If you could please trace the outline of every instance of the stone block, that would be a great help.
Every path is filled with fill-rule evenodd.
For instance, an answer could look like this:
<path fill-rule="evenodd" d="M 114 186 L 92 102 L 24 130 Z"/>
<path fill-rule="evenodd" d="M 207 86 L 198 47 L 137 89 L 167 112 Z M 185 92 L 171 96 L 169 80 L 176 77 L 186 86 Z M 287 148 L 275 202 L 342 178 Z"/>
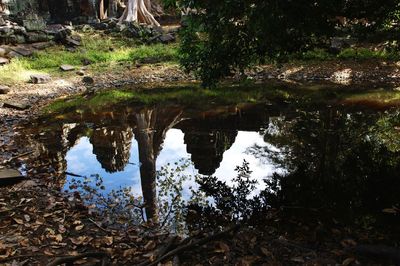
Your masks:
<path fill-rule="evenodd" d="M 30 105 L 23 103 L 4 102 L 3 105 L 3 107 L 19 110 L 25 110 L 31 107 L 30 106 Z"/>
<path fill-rule="evenodd" d="M 62 71 L 71 71 L 75 69 L 75 67 L 70 65 L 61 65 L 60 68 Z"/>
<path fill-rule="evenodd" d="M 23 25 L 26 29 L 28 31 L 40 31 L 45 30 L 46 26 L 46 23 L 43 18 L 39 17 L 35 15 L 30 15 L 32 16 L 28 16 L 27 19 L 23 20 Z"/>
<path fill-rule="evenodd" d="M 7 86 L 0 85 L 0 94 L 5 94 L 9 93 L 10 90 L 11 89 Z"/>
<path fill-rule="evenodd" d="M 9 59 L 2 57 L 0 57 L 0 65 L 8 64 L 9 63 Z"/>
<path fill-rule="evenodd" d="M 43 84 L 47 83 L 51 81 L 51 76 L 46 74 L 34 74 L 30 76 L 30 79 L 31 83 L 38 84 Z"/>
<path fill-rule="evenodd" d="M 11 47 L 10 49 L 15 52 L 25 57 L 31 56 L 33 53 L 33 51 L 29 49 L 22 47 L 19 46 L 15 47 Z"/>

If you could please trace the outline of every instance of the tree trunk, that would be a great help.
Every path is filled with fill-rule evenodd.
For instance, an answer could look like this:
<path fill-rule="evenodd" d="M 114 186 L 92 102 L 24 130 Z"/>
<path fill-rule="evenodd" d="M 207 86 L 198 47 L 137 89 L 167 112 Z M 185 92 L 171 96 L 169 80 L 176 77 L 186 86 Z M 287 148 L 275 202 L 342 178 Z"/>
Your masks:
<path fill-rule="evenodd" d="M 115 0 L 109 0 L 108 11 L 108 16 L 109 18 L 113 18 L 117 16 L 117 1 Z"/>
<path fill-rule="evenodd" d="M 107 14 L 105 13 L 104 0 L 100 0 L 99 5 L 99 18 L 102 20 L 107 18 Z"/>
<path fill-rule="evenodd" d="M 129 22 L 133 22 L 144 23 L 150 25 L 160 26 L 160 24 L 156 21 L 154 17 L 147 8 L 145 3 L 149 4 L 151 4 L 149 0 L 128 0 L 126 7 L 123 14 L 119 20 L 120 23 L 125 22 L 123 21 Z"/>

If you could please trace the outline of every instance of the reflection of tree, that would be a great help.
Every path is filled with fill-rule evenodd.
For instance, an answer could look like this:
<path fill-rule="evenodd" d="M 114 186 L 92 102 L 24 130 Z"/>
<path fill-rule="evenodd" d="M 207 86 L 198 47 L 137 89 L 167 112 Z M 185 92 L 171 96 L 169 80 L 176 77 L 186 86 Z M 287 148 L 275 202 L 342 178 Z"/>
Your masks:
<path fill-rule="evenodd" d="M 102 166 L 106 171 L 111 173 L 123 170 L 129 161 L 130 155 L 130 151 L 131 143 L 133 136 L 132 130 L 129 126 L 119 127 L 113 127 L 109 126 L 95 129 L 90 139 L 93 146 L 93 152 Z"/>
<path fill-rule="evenodd" d="M 181 110 L 178 108 L 169 110 L 163 109 L 144 109 L 134 115 L 136 127 L 134 130 L 135 137 L 138 143 L 142 191 L 145 204 L 146 215 L 148 219 L 158 222 L 157 208 L 156 177 L 156 159 L 159 153 L 167 131 L 174 125 L 176 124 L 181 114 Z"/>
<path fill-rule="evenodd" d="M 275 152 L 263 147 L 255 147 L 251 152 L 257 156 L 268 156 L 279 167 L 286 169 L 286 174 L 275 174 L 269 182 L 271 186 L 277 188 L 277 194 L 265 193 L 270 203 L 274 205 L 281 205 L 326 208 L 336 210 L 343 214 L 349 210 L 357 211 L 374 209 L 379 211 L 386 206 L 391 206 L 399 202 L 399 195 L 394 188 L 400 185 L 399 173 L 400 169 L 400 154 L 389 151 L 387 147 L 374 140 L 374 132 L 370 130 L 380 115 L 372 113 L 348 112 L 331 108 L 309 112 L 299 111 L 296 116 L 289 120 L 279 119 L 274 120 L 271 130 L 265 132 L 265 140 L 277 147 L 280 152 Z"/>
<path fill-rule="evenodd" d="M 214 174 L 215 170 L 218 169 L 223 157 L 224 152 L 230 148 L 234 142 L 237 135 L 237 131 L 213 131 L 209 132 L 197 131 L 193 131 L 189 132 L 185 132 L 184 140 L 187 145 L 187 152 L 191 154 L 191 158 L 195 166 L 199 171 L 200 174 L 206 175 L 210 175 Z"/>

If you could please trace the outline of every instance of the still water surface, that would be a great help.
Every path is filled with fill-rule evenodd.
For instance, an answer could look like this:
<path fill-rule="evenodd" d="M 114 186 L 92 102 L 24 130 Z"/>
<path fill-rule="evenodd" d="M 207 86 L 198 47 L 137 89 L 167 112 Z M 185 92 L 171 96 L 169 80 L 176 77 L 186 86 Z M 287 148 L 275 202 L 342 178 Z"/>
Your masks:
<path fill-rule="evenodd" d="M 383 226 L 389 222 L 381 210 L 400 206 L 400 118 L 398 109 L 375 110 L 361 106 L 323 105 L 296 103 L 286 105 L 266 103 L 218 106 L 205 110 L 194 110 L 181 106 L 156 106 L 148 107 L 116 106 L 106 111 L 70 113 L 46 126 L 38 126 L 36 140 L 41 147 L 42 154 L 39 159 L 50 163 L 60 177 L 63 190 L 68 190 L 76 178 L 70 174 L 85 176 L 97 174 L 103 178 L 104 194 L 128 186 L 132 195 L 143 198 L 147 217 L 157 217 L 159 212 L 166 211 L 165 200 L 170 203 L 178 197 L 181 201 L 175 208 L 176 212 L 187 218 L 184 208 L 200 210 L 195 205 L 207 198 L 212 204 L 214 219 L 216 214 L 226 214 L 232 219 L 249 216 L 262 209 L 284 206 L 329 210 L 333 218 L 359 223 L 372 223 Z M 164 170 L 179 166 L 183 161 L 185 165 L 174 172 Z M 171 177 L 176 186 L 164 182 L 167 176 Z M 238 171 L 237 166 L 242 166 L 244 162 L 246 167 Z"/>

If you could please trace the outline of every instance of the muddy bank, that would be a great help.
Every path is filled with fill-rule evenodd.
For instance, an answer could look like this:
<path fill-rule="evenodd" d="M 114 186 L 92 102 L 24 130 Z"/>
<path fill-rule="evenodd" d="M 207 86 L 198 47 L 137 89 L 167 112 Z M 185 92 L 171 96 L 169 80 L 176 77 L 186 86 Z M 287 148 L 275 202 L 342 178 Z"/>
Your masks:
<path fill-rule="evenodd" d="M 86 84 L 79 75 L 62 78 L 63 77 L 54 77 L 49 84 L 18 84 L 9 87 L 9 92 L 0 96 L 0 103 L 15 103 L 27 105 L 27 110 L 18 110 L 4 107 L 0 108 L 0 120 L 4 120 L 5 117 L 10 118 L 20 118 L 27 114 L 31 115 L 39 110 L 41 106 L 57 98 L 82 93 L 89 91 L 111 88 L 116 88 L 128 85 L 154 83 L 195 81 L 194 75 L 187 75 L 179 66 L 175 65 L 149 64 L 151 65 L 127 65 L 125 71 L 96 74 L 95 71 L 91 76 L 94 82 L 93 84 Z M 270 65 L 258 66 L 246 72 L 247 77 L 259 82 L 267 82 L 271 80 L 280 80 L 290 82 L 330 82 L 337 84 L 350 85 L 356 83 L 389 83 L 396 84 L 400 83 L 400 62 L 389 62 L 376 60 L 356 62 L 356 61 L 347 60 L 345 61 L 309 62 L 290 63 L 279 65 Z M 244 77 L 236 77 L 230 78 L 234 81 L 240 80 Z"/>

